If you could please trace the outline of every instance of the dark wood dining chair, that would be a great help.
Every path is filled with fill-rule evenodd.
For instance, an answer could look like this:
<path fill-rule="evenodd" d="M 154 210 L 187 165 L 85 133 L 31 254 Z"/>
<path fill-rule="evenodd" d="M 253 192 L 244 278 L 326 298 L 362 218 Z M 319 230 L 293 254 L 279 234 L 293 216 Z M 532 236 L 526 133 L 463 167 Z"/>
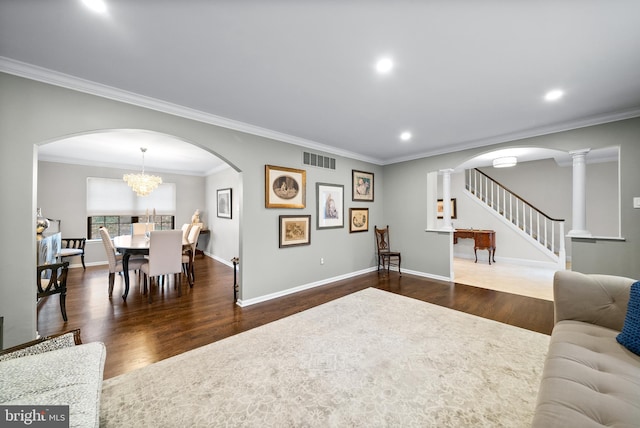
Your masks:
<path fill-rule="evenodd" d="M 67 278 L 69 262 L 62 262 L 62 263 L 39 265 L 37 268 L 37 297 L 38 299 L 50 296 L 55 294 L 59 294 L 60 304 L 63 320 L 67 322 L 66 306 Z"/>
<path fill-rule="evenodd" d="M 86 238 L 62 238 L 60 251 L 58 255 L 63 262 L 66 257 L 80 256 L 83 269 L 87 270 L 86 269 L 84 255 L 85 257 L 85 248 Z"/>
<path fill-rule="evenodd" d="M 381 265 L 384 271 L 385 267 L 388 273 L 391 265 L 398 267 L 399 274 L 401 275 L 401 253 L 397 251 L 393 251 L 390 249 L 389 236 L 389 227 L 388 225 L 384 228 L 378 228 L 374 226 L 376 242 L 376 248 L 378 260 L 378 272 L 380 269 Z"/>

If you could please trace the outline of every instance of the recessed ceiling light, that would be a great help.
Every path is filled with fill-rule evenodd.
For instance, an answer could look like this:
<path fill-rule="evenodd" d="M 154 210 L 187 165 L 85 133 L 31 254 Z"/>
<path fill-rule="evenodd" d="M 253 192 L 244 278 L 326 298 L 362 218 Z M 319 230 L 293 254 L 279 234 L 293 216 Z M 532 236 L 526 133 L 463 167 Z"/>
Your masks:
<path fill-rule="evenodd" d="M 564 91 L 559 89 L 555 89 L 546 93 L 544 97 L 546 101 L 554 101 L 558 100 L 564 96 Z"/>
<path fill-rule="evenodd" d="M 393 67 L 393 63 L 391 59 L 389 58 L 381 58 L 376 64 L 376 68 L 379 73 L 386 73 L 390 71 Z"/>
<path fill-rule="evenodd" d="M 85 5 L 92 10 L 99 13 L 105 13 L 107 9 L 106 4 L 103 0 L 82 0 Z"/>
<path fill-rule="evenodd" d="M 410 132 L 406 131 L 400 134 L 400 139 L 403 141 L 407 141 L 411 139 L 412 138 L 412 134 Z"/>

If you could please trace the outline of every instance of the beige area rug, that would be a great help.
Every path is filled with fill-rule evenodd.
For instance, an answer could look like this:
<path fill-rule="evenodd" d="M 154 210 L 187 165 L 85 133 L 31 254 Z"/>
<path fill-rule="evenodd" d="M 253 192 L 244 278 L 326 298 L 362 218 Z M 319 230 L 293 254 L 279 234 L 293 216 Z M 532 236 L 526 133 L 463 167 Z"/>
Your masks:
<path fill-rule="evenodd" d="M 369 288 L 286 318 L 105 381 L 101 404 L 101 427 L 380 427 L 530 427 L 541 373 L 549 341 L 548 336 L 375 289 Z"/>

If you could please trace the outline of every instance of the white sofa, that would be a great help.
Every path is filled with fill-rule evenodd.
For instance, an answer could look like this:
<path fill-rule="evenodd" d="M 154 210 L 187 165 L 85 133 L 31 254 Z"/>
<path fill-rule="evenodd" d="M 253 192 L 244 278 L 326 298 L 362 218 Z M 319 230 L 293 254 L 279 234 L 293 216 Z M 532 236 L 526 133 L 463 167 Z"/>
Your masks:
<path fill-rule="evenodd" d="M 79 344 L 79 330 L 44 340 L 31 343 L 24 347 L 8 350 L 0 355 L 0 405 L 46 406 L 69 405 L 69 427 L 99 427 L 99 408 L 106 351 L 104 344 L 99 342 Z M 0 426 L 3 420 L 0 416 Z"/>
<path fill-rule="evenodd" d="M 564 428 L 617 427 L 640 427 L 640 357 L 617 342 L 616 337 L 623 328 L 633 279 L 606 275 L 589 275 L 568 271 L 558 271 L 554 278 L 555 325 L 551 337 L 548 355 L 546 359 L 532 427 L 541 428 L 560 427 Z"/>

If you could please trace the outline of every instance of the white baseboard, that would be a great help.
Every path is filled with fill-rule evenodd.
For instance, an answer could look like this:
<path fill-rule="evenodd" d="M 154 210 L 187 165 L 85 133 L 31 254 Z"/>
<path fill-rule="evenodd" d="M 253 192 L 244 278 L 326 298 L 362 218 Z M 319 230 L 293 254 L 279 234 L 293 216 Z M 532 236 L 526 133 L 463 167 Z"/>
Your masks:
<path fill-rule="evenodd" d="M 437 280 L 449 282 L 453 280 L 452 279 L 448 277 L 437 275 L 416 271 L 404 269 L 402 269 L 402 273 L 405 273 L 413 275 L 427 278 Z"/>
<path fill-rule="evenodd" d="M 541 261 L 526 259 L 503 257 L 497 256 L 496 259 L 496 263 L 500 263 L 511 264 L 536 268 L 555 269 L 558 267 L 556 263 L 549 261 Z M 474 255 L 469 255 L 455 254 L 454 257 L 457 258 L 469 260 L 475 260 Z M 482 261 L 486 263 L 486 258 Z"/>
<path fill-rule="evenodd" d="M 87 262 L 86 261 L 85 266 L 89 267 L 90 266 L 97 266 L 108 265 L 108 261 L 99 261 L 97 262 L 90 262 L 92 263 Z M 69 265 L 69 268 L 81 268 L 83 267 L 81 261 L 80 263 L 76 263 L 72 264 Z"/>
<path fill-rule="evenodd" d="M 266 295 L 244 300 L 238 299 L 237 303 L 240 307 L 244 307 L 263 302 L 285 296 L 334 282 L 354 277 L 377 270 L 376 266 L 365 269 L 330 278 L 307 284 L 302 285 Z"/>
<path fill-rule="evenodd" d="M 345 274 L 302 285 L 266 295 L 244 300 L 240 299 L 235 303 L 240 307 L 244 307 L 267 301 L 317 287 L 346 279 L 352 278 L 364 274 L 376 271 L 377 267 L 373 266 L 368 268 Z M 450 282 L 451 278 L 418 271 L 403 269 L 402 272 L 404 273 L 431 279 Z M 224 259 L 206 252 L 204 253 L 206 256 L 210 257 L 219 262 L 233 268 L 233 263 L 229 260 Z M 86 266 L 90 266 L 109 265 L 106 261 L 86 263 Z M 81 263 L 70 265 L 70 267 L 82 267 Z"/>
<path fill-rule="evenodd" d="M 285 296 L 331 283 L 368 273 L 373 272 L 377 270 L 377 266 L 372 266 L 372 267 L 342 275 L 295 287 L 255 298 L 244 300 L 239 299 L 237 302 L 238 306 L 244 307 L 270 300 Z M 404 273 L 436 280 L 451 282 L 450 278 L 412 270 L 402 269 L 402 273 Z"/>
<path fill-rule="evenodd" d="M 216 256 L 207 252 L 204 252 L 205 255 L 217 261 L 230 267 L 233 267 L 233 263 L 229 260 L 224 259 L 220 258 L 222 257 Z"/>

